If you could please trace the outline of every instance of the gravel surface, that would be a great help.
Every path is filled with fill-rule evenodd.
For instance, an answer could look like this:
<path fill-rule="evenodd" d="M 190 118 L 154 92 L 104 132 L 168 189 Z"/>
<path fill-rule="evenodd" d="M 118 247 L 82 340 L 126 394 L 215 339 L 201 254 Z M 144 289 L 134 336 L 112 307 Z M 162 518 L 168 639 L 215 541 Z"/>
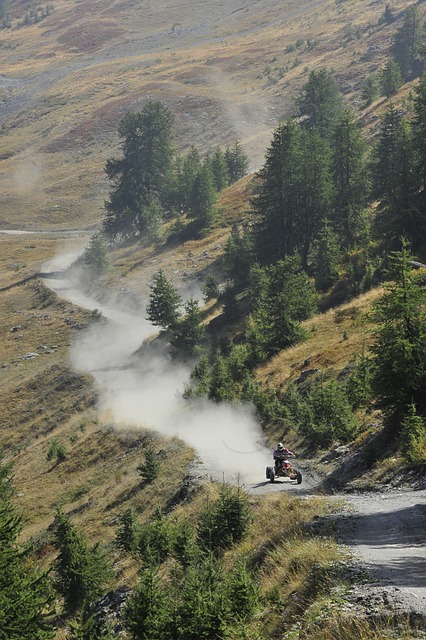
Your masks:
<path fill-rule="evenodd" d="M 413 491 L 402 490 L 398 491 L 350 495 L 345 495 L 344 499 L 348 502 L 350 511 L 338 521 L 338 533 L 340 541 L 349 547 L 377 584 L 376 592 L 385 589 L 393 598 L 397 597 L 408 609 L 426 617 L 426 490 Z"/>

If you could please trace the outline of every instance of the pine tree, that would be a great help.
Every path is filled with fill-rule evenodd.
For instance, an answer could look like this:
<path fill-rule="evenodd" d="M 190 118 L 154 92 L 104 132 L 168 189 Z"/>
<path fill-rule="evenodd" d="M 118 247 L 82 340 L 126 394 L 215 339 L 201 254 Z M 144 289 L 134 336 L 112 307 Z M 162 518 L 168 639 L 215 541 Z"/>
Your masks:
<path fill-rule="evenodd" d="M 240 487 L 232 487 L 223 483 L 218 499 L 212 503 L 208 503 L 200 515 L 198 523 L 197 534 L 200 545 L 207 550 L 219 554 L 224 550 L 241 541 L 248 531 L 252 518 L 247 496 Z"/>
<path fill-rule="evenodd" d="M 335 215 L 335 226 L 345 247 L 350 247 L 354 245 L 359 234 L 364 225 L 364 213 L 370 189 L 370 183 L 366 157 L 367 145 L 361 134 L 359 126 L 350 110 L 345 110 L 338 116 L 332 135 L 332 168 L 335 191 L 334 207 Z"/>
<path fill-rule="evenodd" d="M 410 463 L 423 466 L 426 462 L 426 422 L 425 417 L 417 414 L 416 406 L 413 402 L 409 407 L 408 412 L 402 423 L 402 427 L 400 437 L 400 444 L 402 453 Z"/>
<path fill-rule="evenodd" d="M 226 599 L 228 606 L 228 615 L 234 623 L 237 620 L 244 620 L 248 621 L 253 615 L 259 602 L 260 595 L 259 588 L 245 561 L 239 560 L 230 575 L 226 587 Z"/>
<path fill-rule="evenodd" d="M 419 69 L 419 50 L 422 43 L 423 33 L 423 21 L 417 7 L 413 6 L 408 8 L 402 25 L 395 35 L 392 46 L 392 53 L 394 58 L 400 69 L 402 76 L 405 81 L 415 77 Z"/>
<path fill-rule="evenodd" d="M 178 640 L 218 640 L 223 637 L 222 629 L 225 615 L 225 594 L 223 580 L 223 574 L 220 564 L 211 554 L 207 554 L 187 570 L 181 596 L 181 601 L 178 607 L 177 618 Z"/>
<path fill-rule="evenodd" d="M 234 223 L 231 228 L 231 232 L 226 242 L 224 258 L 224 265 L 226 278 L 238 288 L 247 286 L 250 269 L 254 259 L 254 255 L 253 238 L 250 229 L 246 227 L 240 227 Z"/>
<path fill-rule="evenodd" d="M 302 190 L 302 136 L 300 127 L 293 120 L 281 125 L 274 131 L 272 143 L 266 154 L 266 162 L 258 174 L 258 181 L 252 201 L 252 207 L 255 218 L 255 228 L 254 233 L 256 249 L 256 256 L 261 264 L 270 264 L 294 252 L 298 246 L 297 223 Z"/>
<path fill-rule="evenodd" d="M 336 234 L 326 218 L 324 219 L 323 224 L 319 232 L 316 244 L 314 260 L 315 283 L 317 288 L 322 291 L 329 289 L 336 281 L 339 275 L 338 268 L 338 263 L 340 255 Z"/>
<path fill-rule="evenodd" d="M 302 153 L 300 173 L 301 177 L 301 184 L 295 189 L 300 193 L 295 227 L 297 242 L 296 247 L 301 257 L 303 269 L 307 270 L 313 244 L 323 219 L 331 208 L 334 190 L 331 177 L 329 144 L 319 134 L 317 130 L 302 132 Z M 289 184 L 290 189 L 294 186 Z"/>
<path fill-rule="evenodd" d="M 220 294 L 219 284 L 217 280 L 213 275 L 208 275 L 202 289 L 203 294 L 203 298 L 205 302 L 218 298 Z"/>
<path fill-rule="evenodd" d="M 217 353 L 214 359 L 210 372 L 209 398 L 218 402 L 223 402 L 235 400 L 235 392 L 233 385 L 232 377 L 228 367 L 227 359 L 221 354 Z"/>
<path fill-rule="evenodd" d="M 186 212 L 191 212 L 191 205 L 195 181 L 200 172 L 202 165 L 201 159 L 198 150 L 193 146 L 191 146 L 183 161 L 183 168 L 182 172 L 185 197 L 184 198 L 184 208 Z"/>
<path fill-rule="evenodd" d="M 58 509 L 55 516 L 54 525 L 54 541 L 59 553 L 54 565 L 57 575 L 57 587 L 64 600 L 67 613 L 74 613 L 85 604 L 91 604 L 100 596 L 111 575 L 111 570 L 105 555 L 98 544 L 90 549 L 84 537 L 76 531 L 68 516 Z"/>
<path fill-rule="evenodd" d="M 333 441 L 348 442 L 353 440 L 359 427 L 357 417 L 353 414 L 349 401 L 343 388 L 336 380 L 332 379 L 316 387 L 309 397 L 309 403 L 312 413 L 312 420 L 310 425 L 306 424 L 302 427 L 308 431 L 309 436 L 315 440 L 320 446 L 329 446 Z"/>
<path fill-rule="evenodd" d="M 220 148 L 216 148 L 213 155 L 210 160 L 210 165 L 213 177 L 214 182 L 214 186 L 217 192 L 221 191 L 230 184 L 230 178 L 228 166 L 225 155 Z"/>
<path fill-rule="evenodd" d="M 353 369 L 350 374 L 346 384 L 347 395 L 350 400 L 352 407 L 355 409 L 366 406 L 372 398 L 372 360 L 363 353 L 359 357 L 355 357 L 353 361 Z"/>
<path fill-rule="evenodd" d="M 364 85 L 362 91 L 362 98 L 365 102 L 365 106 L 368 106 L 378 98 L 379 94 L 379 87 L 378 78 L 374 75 L 369 75 L 365 80 Z"/>
<path fill-rule="evenodd" d="M 85 604 L 82 607 L 77 618 L 69 623 L 69 627 L 71 632 L 70 636 L 70 640 L 113 640 L 117 637 L 110 624 L 106 619 L 102 612 L 96 611 L 94 606 Z"/>
<path fill-rule="evenodd" d="M 172 633 L 173 624 L 173 609 L 171 599 L 167 591 L 161 585 L 160 577 L 152 567 L 141 569 L 139 583 L 126 602 L 124 614 L 126 625 L 132 639 L 137 640 L 169 640 L 174 637 Z"/>
<path fill-rule="evenodd" d="M 419 177 L 419 187 L 423 193 L 423 201 L 426 195 L 426 74 L 424 74 L 414 90 L 414 114 L 412 122 L 413 136 L 413 143 L 416 154 L 416 167 Z"/>
<path fill-rule="evenodd" d="M 194 358 L 198 352 L 204 336 L 205 330 L 204 326 L 202 322 L 201 312 L 198 305 L 198 301 L 191 297 L 185 304 L 183 317 L 173 326 L 173 331 L 171 339 L 171 343 L 174 357 L 186 360 Z"/>
<path fill-rule="evenodd" d="M 160 470 L 158 459 L 156 454 L 153 448 L 150 446 L 145 449 L 145 461 L 140 465 L 137 468 L 140 474 L 143 483 L 150 484 L 158 477 Z"/>
<path fill-rule="evenodd" d="M 415 404 L 419 415 L 426 416 L 426 292 L 421 282 L 417 280 L 411 264 L 412 256 L 405 240 L 401 250 L 389 255 L 390 267 L 389 277 L 394 281 L 387 285 L 387 291 L 375 307 L 377 326 L 376 341 L 372 347 L 372 351 L 375 357 L 373 365 L 373 388 L 378 400 L 379 405 L 390 419 L 390 424 L 397 432 L 400 428 L 401 422 L 411 404 Z"/>
<path fill-rule="evenodd" d="M 310 72 L 308 81 L 302 90 L 302 93 L 298 101 L 298 106 L 299 114 L 303 119 L 303 126 L 309 130 L 317 130 L 322 138 L 326 138 L 330 135 L 335 121 L 339 113 L 342 109 L 342 104 L 338 86 L 332 74 L 324 68 Z"/>
<path fill-rule="evenodd" d="M 148 101 L 141 112 L 127 114 L 119 123 L 118 133 L 122 141 L 123 155 L 121 159 L 109 159 L 106 164 L 105 171 L 112 184 L 109 200 L 105 204 L 107 214 L 103 224 L 106 235 L 113 238 L 120 236 L 143 235 L 148 231 L 152 234 L 153 217 L 153 207 L 160 208 L 166 199 L 170 185 L 173 151 L 171 144 L 171 132 L 173 121 L 173 114 L 160 101 Z"/>
<path fill-rule="evenodd" d="M 395 61 L 391 59 L 386 64 L 380 71 L 379 74 L 380 86 L 382 95 L 384 95 L 389 98 L 393 96 L 397 93 L 400 88 L 402 84 L 402 78 L 400 69 L 398 65 Z"/>
<path fill-rule="evenodd" d="M 125 512 L 120 515 L 118 519 L 119 523 L 116 534 L 115 545 L 122 550 L 133 553 L 136 551 L 141 528 L 137 520 L 136 513 L 133 508 L 128 508 Z"/>
<path fill-rule="evenodd" d="M 189 210 L 189 214 L 196 222 L 197 229 L 204 229 L 210 225 L 213 220 L 215 213 L 214 205 L 217 198 L 217 194 L 214 185 L 214 178 L 210 167 L 208 163 L 204 163 L 195 178 L 193 183 Z"/>
<path fill-rule="evenodd" d="M 0 451 L 0 636 L 1 640 L 47 640 L 54 637 L 53 625 L 49 621 L 53 599 L 49 581 L 46 575 L 36 570 L 30 556 L 29 548 L 19 543 L 18 539 L 22 530 L 22 521 L 13 504 L 14 491 L 12 469 L 10 465 L 5 463 Z"/>
<path fill-rule="evenodd" d="M 260 362 L 259 358 L 269 357 L 282 349 L 298 342 L 306 337 L 306 333 L 299 321 L 310 317 L 316 309 L 316 299 L 315 288 L 301 267 L 300 260 L 297 256 L 289 256 L 284 260 L 280 261 L 275 265 L 269 268 L 267 274 L 267 286 L 250 318 L 247 333 L 247 339 L 251 353 L 252 360 Z"/>
<path fill-rule="evenodd" d="M 394 250 L 399 246 L 400 238 L 405 235 L 410 241 L 415 239 L 422 220 L 416 205 L 418 185 L 414 169 L 415 155 L 413 151 L 413 140 L 410 125 L 395 108 L 391 105 L 384 114 L 376 147 L 376 154 L 374 166 L 374 188 L 376 197 L 380 200 L 374 225 L 377 236 L 386 250 Z"/>
<path fill-rule="evenodd" d="M 101 233 L 98 233 L 91 236 L 89 245 L 86 249 L 83 256 L 84 263 L 87 265 L 94 277 L 98 277 L 105 272 L 108 266 L 107 247 Z"/>
<path fill-rule="evenodd" d="M 154 277 L 153 282 L 150 286 L 150 296 L 147 308 L 147 318 L 151 323 L 164 329 L 172 328 L 176 325 L 179 317 L 179 308 L 182 301 L 180 296 L 174 287 L 167 279 L 163 271 L 161 269 Z"/>
<path fill-rule="evenodd" d="M 248 173 L 249 165 L 249 160 L 242 147 L 241 143 L 237 139 L 232 145 L 227 147 L 225 153 L 225 159 L 227 164 L 229 177 L 232 184 L 244 177 Z"/>

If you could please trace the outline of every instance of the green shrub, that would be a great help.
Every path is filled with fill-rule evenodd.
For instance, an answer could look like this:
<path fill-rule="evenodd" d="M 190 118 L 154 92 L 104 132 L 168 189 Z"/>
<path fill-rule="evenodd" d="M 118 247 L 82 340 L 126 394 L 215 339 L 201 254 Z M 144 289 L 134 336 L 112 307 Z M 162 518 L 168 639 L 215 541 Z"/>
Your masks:
<path fill-rule="evenodd" d="M 411 404 L 408 414 L 403 421 L 400 437 L 400 444 L 402 453 L 410 463 L 417 464 L 424 464 L 426 461 L 426 425 L 424 417 L 417 415 L 415 404 Z"/>
<path fill-rule="evenodd" d="M 157 459 L 157 455 L 152 447 L 148 447 L 145 451 L 145 462 L 138 466 L 137 469 L 139 472 L 143 483 L 150 484 L 158 477 L 159 473 L 159 464 Z"/>
<path fill-rule="evenodd" d="M 221 488 L 219 498 L 215 501 L 206 505 L 200 516 L 198 526 L 198 539 L 202 548 L 217 553 L 225 549 L 230 547 L 241 540 L 247 532 L 251 522 L 251 514 L 246 495 L 240 487 L 233 487 L 223 484 Z"/>

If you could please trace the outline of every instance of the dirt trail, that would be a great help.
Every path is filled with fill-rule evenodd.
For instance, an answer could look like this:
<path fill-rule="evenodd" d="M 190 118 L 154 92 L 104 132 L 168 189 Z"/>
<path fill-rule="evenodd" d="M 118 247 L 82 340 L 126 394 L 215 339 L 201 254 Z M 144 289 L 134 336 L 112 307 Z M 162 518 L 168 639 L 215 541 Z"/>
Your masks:
<path fill-rule="evenodd" d="M 374 493 L 334 495 L 335 500 L 345 501 L 347 506 L 337 519 L 338 540 L 349 547 L 372 577 L 375 582 L 362 589 L 361 598 L 371 589 L 381 591 L 382 605 L 392 607 L 397 606 L 401 609 L 418 613 L 426 623 L 426 489 L 415 490 L 387 491 Z M 296 459 L 294 465 L 302 471 L 304 481 L 300 485 L 286 479 L 279 479 L 273 483 L 266 479 L 265 468 L 272 463 L 266 448 L 260 447 L 256 454 L 257 475 L 250 458 L 245 460 L 252 471 L 251 478 L 258 477 L 256 482 L 248 478 L 245 487 L 250 494 L 259 495 L 271 492 L 284 491 L 300 497 L 312 495 L 320 491 L 320 480 L 305 467 L 302 460 Z M 201 465 L 199 470 L 202 475 L 210 474 L 218 461 L 205 459 L 207 464 Z M 197 423 L 198 427 L 205 418 L 205 413 Z M 232 454 L 232 460 L 237 460 L 237 451 Z M 59 294 L 67 296 L 67 290 L 62 290 Z M 46 285 L 51 286 L 51 282 L 45 280 Z M 213 438 L 208 446 L 213 447 Z"/>
<path fill-rule="evenodd" d="M 361 560 L 363 565 L 377 582 L 378 588 L 384 588 L 406 604 L 407 608 L 426 617 L 426 490 L 402 490 L 398 491 L 351 495 L 345 497 L 351 509 L 338 523 L 338 533 L 340 541 L 349 547 Z"/>

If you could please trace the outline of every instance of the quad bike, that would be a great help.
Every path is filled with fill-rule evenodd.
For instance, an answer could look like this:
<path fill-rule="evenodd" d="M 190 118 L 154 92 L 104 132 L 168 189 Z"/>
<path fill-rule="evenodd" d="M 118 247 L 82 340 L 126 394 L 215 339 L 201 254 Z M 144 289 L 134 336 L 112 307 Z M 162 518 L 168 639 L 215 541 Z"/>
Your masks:
<path fill-rule="evenodd" d="M 291 480 L 296 480 L 297 484 L 301 484 L 302 480 L 302 475 L 300 471 L 295 469 L 292 464 L 289 460 L 286 459 L 278 462 L 275 467 L 266 467 L 266 478 L 270 480 L 273 484 L 274 480 L 279 477 L 288 478 Z"/>

